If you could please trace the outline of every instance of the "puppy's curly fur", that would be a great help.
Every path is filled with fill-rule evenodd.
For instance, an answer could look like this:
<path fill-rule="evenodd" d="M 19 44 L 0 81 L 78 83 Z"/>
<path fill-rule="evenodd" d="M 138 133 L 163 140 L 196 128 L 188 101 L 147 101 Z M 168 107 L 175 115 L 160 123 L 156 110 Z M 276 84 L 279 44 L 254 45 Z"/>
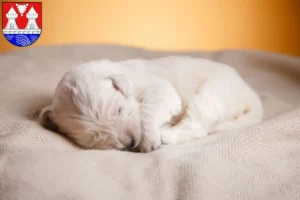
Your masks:
<path fill-rule="evenodd" d="M 40 121 L 42 125 L 53 130 L 57 130 L 64 134 L 76 143 L 85 148 L 106 149 L 116 149 L 120 150 L 134 148 L 142 152 L 149 152 L 158 148 L 162 142 L 166 144 L 175 144 L 184 143 L 208 135 L 208 133 L 225 131 L 253 125 L 261 121 L 263 114 L 262 104 L 259 97 L 240 77 L 234 69 L 226 65 L 207 60 L 181 56 L 177 57 L 173 56 L 149 60 L 134 59 L 117 62 L 105 60 L 91 62 L 75 67 L 65 74 L 56 89 L 52 104 L 44 108 L 40 115 Z"/>

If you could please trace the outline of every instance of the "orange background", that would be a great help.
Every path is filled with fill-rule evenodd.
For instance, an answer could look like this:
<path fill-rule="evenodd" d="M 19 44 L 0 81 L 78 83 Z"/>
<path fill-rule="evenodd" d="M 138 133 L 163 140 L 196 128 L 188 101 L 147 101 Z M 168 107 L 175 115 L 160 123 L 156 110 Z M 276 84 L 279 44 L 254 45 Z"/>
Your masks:
<path fill-rule="evenodd" d="M 198 50 L 243 49 L 252 49 L 276 52 L 300 56 L 300 0 L 86 0 L 43 0 L 43 26 L 42 35 L 33 46 L 42 45 L 68 44 L 77 43 L 104 43 L 129 45 L 161 50 Z M 19 48 L 6 41 L 4 37 L 0 37 L 0 52 Z M 5 2 L 22 2 L 22 1 L 9 1 Z"/>

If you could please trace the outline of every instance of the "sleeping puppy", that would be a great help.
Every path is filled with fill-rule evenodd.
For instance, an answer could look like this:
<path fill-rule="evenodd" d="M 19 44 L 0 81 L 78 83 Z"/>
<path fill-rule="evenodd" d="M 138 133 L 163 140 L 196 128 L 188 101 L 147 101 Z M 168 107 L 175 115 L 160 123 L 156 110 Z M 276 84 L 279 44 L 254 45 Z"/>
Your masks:
<path fill-rule="evenodd" d="M 261 100 L 257 94 L 245 83 L 234 69 L 226 65 L 207 60 L 181 56 L 177 57 L 173 56 L 149 60 L 134 59 L 117 62 L 105 60 L 90 62 L 73 68 L 63 76 L 57 87 L 51 104 L 43 109 L 40 114 L 40 122 L 43 126 L 52 130 L 56 130 L 65 135 L 81 147 L 89 149 L 112 149 L 123 150 L 136 149 L 141 152 L 149 152 L 156 149 L 162 144 L 175 144 L 186 143 L 205 136 L 211 133 L 227 131 L 250 126 L 258 123 L 262 120 L 263 112 Z"/>

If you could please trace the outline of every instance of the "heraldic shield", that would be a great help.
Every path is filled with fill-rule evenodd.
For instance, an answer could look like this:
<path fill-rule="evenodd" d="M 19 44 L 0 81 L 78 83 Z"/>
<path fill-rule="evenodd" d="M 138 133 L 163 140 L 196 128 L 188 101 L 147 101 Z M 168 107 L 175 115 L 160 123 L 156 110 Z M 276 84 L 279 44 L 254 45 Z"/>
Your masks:
<path fill-rule="evenodd" d="M 37 41 L 41 34 L 42 28 L 42 2 L 2 2 L 2 26 L 4 37 L 12 44 L 19 47 L 25 47 L 30 45 Z"/>

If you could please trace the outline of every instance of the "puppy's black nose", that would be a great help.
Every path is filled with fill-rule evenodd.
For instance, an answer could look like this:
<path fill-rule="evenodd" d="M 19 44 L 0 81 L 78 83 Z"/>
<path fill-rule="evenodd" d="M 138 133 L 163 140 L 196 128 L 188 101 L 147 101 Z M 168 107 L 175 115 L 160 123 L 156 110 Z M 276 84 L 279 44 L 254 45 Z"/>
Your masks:
<path fill-rule="evenodd" d="M 132 141 L 124 148 L 124 150 L 128 150 L 126 151 L 133 149 L 135 145 L 135 144 L 134 140 L 130 140 Z"/>
<path fill-rule="evenodd" d="M 133 140 L 131 140 L 130 145 L 129 143 L 128 148 L 130 148 L 130 149 L 134 148 L 135 144 L 135 141 Z"/>

